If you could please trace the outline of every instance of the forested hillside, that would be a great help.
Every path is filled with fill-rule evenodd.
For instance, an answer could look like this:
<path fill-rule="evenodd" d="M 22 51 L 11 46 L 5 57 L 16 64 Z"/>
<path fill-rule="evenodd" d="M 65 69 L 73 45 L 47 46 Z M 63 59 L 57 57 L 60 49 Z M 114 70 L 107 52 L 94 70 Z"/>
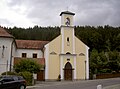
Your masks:
<path fill-rule="evenodd" d="M 75 29 L 75 35 L 87 45 L 91 48 L 89 49 L 92 50 L 93 48 L 98 50 L 100 52 L 104 50 L 105 51 L 109 50 L 113 51 L 114 50 L 118 50 L 119 52 L 120 48 L 120 27 L 112 27 L 107 25 L 103 27 L 103 26 L 94 27 L 92 26 L 76 26 Z M 45 40 L 50 41 L 52 40 L 60 34 L 60 27 L 43 27 L 35 26 L 32 28 L 16 28 L 18 27 L 10 28 L 5 28 L 17 39 L 34 40 Z"/>
<path fill-rule="evenodd" d="M 116 72 L 120 72 L 120 38 L 120 27 L 112 27 L 107 25 L 105 26 L 100 26 L 96 27 L 90 26 L 75 26 L 75 35 L 87 45 L 90 47 L 90 72 L 91 74 L 106 73 Z M 43 27 L 35 26 L 32 28 L 16 28 L 18 27 L 10 28 L 6 28 L 16 39 L 35 40 L 45 40 L 50 41 L 52 40 L 60 34 L 60 27 Z"/>
<path fill-rule="evenodd" d="M 60 34 L 60 28 L 58 27 L 44 27 L 34 26 L 33 28 L 29 27 L 30 28 L 20 28 L 16 27 L 10 28 L 4 28 L 8 30 L 8 33 L 9 31 L 11 35 L 12 34 L 15 38 L 16 39 L 31 40 L 45 40 L 49 41 L 53 39 Z"/>

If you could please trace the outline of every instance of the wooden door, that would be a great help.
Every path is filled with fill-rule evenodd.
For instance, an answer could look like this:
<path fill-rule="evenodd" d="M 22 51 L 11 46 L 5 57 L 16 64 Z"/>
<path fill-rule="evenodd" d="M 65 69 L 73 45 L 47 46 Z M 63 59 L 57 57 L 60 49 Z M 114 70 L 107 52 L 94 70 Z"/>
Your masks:
<path fill-rule="evenodd" d="M 41 71 L 37 73 L 37 81 L 44 81 L 45 79 L 45 71 L 43 70 L 39 70 Z"/>
<path fill-rule="evenodd" d="M 65 66 L 64 73 L 64 79 L 67 80 L 72 80 L 72 66 L 68 61 Z"/>

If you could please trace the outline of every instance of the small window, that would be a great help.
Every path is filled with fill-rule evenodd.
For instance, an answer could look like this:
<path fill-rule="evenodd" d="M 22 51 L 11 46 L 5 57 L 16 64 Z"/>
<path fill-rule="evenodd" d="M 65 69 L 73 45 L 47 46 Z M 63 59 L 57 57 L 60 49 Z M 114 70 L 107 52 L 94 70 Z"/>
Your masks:
<path fill-rule="evenodd" d="M 37 58 L 37 54 L 35 52 L 33 55 L 33 58 Z"/>
<path fill-rule="evenodd" d="M 26 59 L 27 55 L 26 53 L 22 53 L 22 57 L 25 57 Z"/>
<path fill-rule="evenodd" d="M 67 39 L 67 46 L 70 46 L 70 41 L 68 36 Z"/>
<path fill-rule="evenodd" d="M 67 37 L 67 42 L 69 42 L 69 37 Z"/>
<path fill-rule="evenodd" d="M 67 61 L 70 61 L 70 59 L 67 59 Z"/>

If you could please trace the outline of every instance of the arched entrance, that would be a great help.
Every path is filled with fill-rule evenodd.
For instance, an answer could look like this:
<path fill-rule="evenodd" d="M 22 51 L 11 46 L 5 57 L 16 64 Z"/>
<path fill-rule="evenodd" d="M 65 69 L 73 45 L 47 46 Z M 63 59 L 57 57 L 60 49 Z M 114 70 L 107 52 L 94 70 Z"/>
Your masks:
<path fill-rule="evenodd" d="M 64 79 L 67 80 L 72 80 L 72 66 L 70 62 L 67 62 L 64 69 Z"/>

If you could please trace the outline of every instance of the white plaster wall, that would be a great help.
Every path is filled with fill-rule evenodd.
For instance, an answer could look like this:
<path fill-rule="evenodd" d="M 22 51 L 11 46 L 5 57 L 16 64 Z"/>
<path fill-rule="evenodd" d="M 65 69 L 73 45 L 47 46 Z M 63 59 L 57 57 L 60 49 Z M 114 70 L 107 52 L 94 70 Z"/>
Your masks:
<path fill-rule="evenodd" d="M 13 71 L 14 59 L 14 57 L 16 57 L 17 50 L 15 42 L 11 45 L 13 46 L 12 49 L 12 59 L 11 70 Z"/>
<path fill-rule="evenodd" d="M 10 61 L 11 53 L 11 45 L 13 41 L 13 38 L 0 38 L 0 74 L 6 71 L 7 70 L 8 72 L 9 70 Z M 4 57 L 2 57 L 2 56 L 3 44 L 5 48 L 4 49 Z M 6 70 L 7 63 L 8 60 L 8 67 Z"/>
<path fill-rule="evenodd" d="M 22 57 L 22 53 L 27 53 L 27 58 L 33 58 L 33 53 L 36 53 L 37 54 L 37 58 L 43 58 L 43 52 L 41 50 L 29 49 L 17 49 L 16 53 L 16 57 Z"/>
<path fill-rule="evenodd" d="M 89 47 L 86 46 L 86 56 L 87 54 L 86 59 L 86 79 L 89 79 Z"/>
<path fill-rule="evenodd" d="M 48 70 L 49 66 L 49 44 L 46 44 L 45 47 L 44 55 L 45 59 L 45 78 L 47 81 L 48 77 L 49 69 Z"/>
<path fill-rule="evenodd" d="M 11 51 L 12 53 L 12 59 L 11 64 L 12 62 L 11 67 L 11 71 L 13 68 L 14 57 L 21 57 L 22 55 L 22 53 L 27 53 L 27 57 L 30 58 L 34 57 L 33 56 L 33 53 L 37 53 L 37 57 L 39 58 L 43 58 L 43 52 L 41 50 L 27 49 L 17 49 L 15 44 L 16 43 L 12 41 L 15 39 L 11 38 L 2 38 L 1 36 L 0 41 L 0 75 L 2 73 L 10 70 L 10 65 L 11 55 Z M 3 44 L 5 48 L 4 49 L 4 57 L 2 57 L 2 56 Z M 7 60 L 8 62 L 8 69 L 7 66 Z M 12 48 L 12 52 L 11 49 L 11 47 Z M 13 47 L 10 46 L 12 45 Z"/>

